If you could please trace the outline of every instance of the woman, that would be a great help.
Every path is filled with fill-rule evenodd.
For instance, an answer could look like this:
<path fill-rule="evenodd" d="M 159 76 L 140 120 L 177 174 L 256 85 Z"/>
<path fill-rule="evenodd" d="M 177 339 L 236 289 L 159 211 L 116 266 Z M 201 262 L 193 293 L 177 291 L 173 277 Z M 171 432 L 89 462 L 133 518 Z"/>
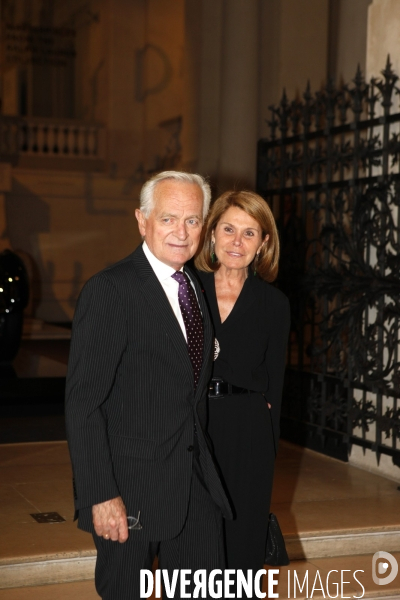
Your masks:
<path fill-rule="evenodd" d="M 246 191 L 228 191 L 218 198 L 212 207 L 207 222 L 203 249 L 196 259 L 196 264 L 214 324 L 216 340 L 213 379 L 210 386 L 209 407 L 209 432 L 224 482 L 234 510 L 234 521 L 225 521 L 225 538 L 228 568 L 257 570 L 263 568 L 276 446 L 279 436 L 279 422 L 286 349 L 290 320 L 288 299 L 270 283 L 277 277 L 279 253 L 279 241 L 274 218 L 266 202 L 255 193 Z"/>

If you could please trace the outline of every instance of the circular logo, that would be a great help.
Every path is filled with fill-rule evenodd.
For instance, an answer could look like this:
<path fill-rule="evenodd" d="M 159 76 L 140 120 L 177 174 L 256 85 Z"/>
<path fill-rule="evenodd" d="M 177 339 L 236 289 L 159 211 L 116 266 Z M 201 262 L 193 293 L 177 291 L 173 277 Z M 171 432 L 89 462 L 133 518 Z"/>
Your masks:
<path fill-rule="evenodd" d="M 394 556 L 387 552 L 383 551 L 379 551 L 374 554 L 372 560 L 372 577 L 375 584 L 380 585 L 386 585 L 392 582 L 396 577 L 398 573 L 398 564 Z M 387 576 L 383 578 L 378 576 L 387 573 L 389 567 L 389 563 L 391 567 L 391 572 Z M 380 561 L 377 566 L 377 561 L 380 559 L 384 559 L 385 562 Z"/>

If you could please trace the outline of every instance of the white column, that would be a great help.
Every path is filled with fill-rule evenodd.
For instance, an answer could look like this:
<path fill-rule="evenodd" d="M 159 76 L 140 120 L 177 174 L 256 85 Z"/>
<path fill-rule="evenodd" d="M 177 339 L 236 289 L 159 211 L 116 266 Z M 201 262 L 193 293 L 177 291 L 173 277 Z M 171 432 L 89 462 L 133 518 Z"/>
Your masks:
<path fill-rule="evenodd" d="M 219 192 L 235 184 L 252 188 L 255 182 L 258 103 L 258 26 L 259 0 L 202 0 L 198 2 L 186 0 L 185 9 L 185 77 L 182 142 L 183 150 L 183 168 L 196 170 L 210 178 Z"/>
<path fill-rule="evenodd" d="M 194 2 L 191 0 L 185 0 L 185 16 L 184 67 L 183 112 L 182 141 L 182 169 L 193 172 L 198 170 L 199 142 L 200 118 L 201 88 L 201 70 L 202 66 L 201 61 L 202 39 L 204 31 L 204 27 L 202 17 L 202 2 Z"/>
<path fill-rule="evenodd" d="M 259 67 L 258 55 L 259 43 L 258 35 L 259 27 L 259 0 L 224 0 L 222 47 L 220 124 L 220 160 L 218 177 L 219 183 L 223 188 L 230 187 L 235 184 L 252 188 L 255 184 L 257 131 Z"/>
<path fill-rule="evenodd" d="M 214 183 L 217 179 L 219 164 L 220 132 L 221 53 L 222 49 L 222 22 L 223 0 L 201 0 L 194 2 L 190 0 L 185 0 L 185 42 L 184 65 L 184 91 L 182 141 L 182 161 L 184 169 L 196 171 L 210 178 Z"/>
<path fill-rule="evenodd" d="M 279 103 L 282 97 L 283 89 L 285 89 L 289 100 L 293 100 L 298 95 L 301 99 L 309 80 L 313 93 L 326 82 L 328 59 L 328 39 L 329 5 L 328 0 L 269 0 L 261 3 L 260 27 L 261 47 L 259 137 L 269 136 L 269 128 L 264 120 L 272 118 L 268 107 Z"/>
<path fill-rule="evenodd" d="M 202 24 L 201 67 L 200 75 L 201 79 L 201 91 L 199 117 L 199 132 L 198 165 L 201 172 L 216 180 L 219 166 L 220 146 L 220 113 L 221 91 L 221 57 L 222 45 L 221 41 L 222 31 L 223 2 L 212 0 L 202 0 Z"/>
<path fill-rule="evenodd" d="M 380 77 L 380 74 L 386 63 L 387 55 L 390 54 L 390 58 L 393 68 L 397 75 L 400 75 L 400 2 L 397 0 L 373 0 L 373 3 L 369 6 L 368 15 L 367 46 L 366 69 L 366 77 L 368 82 L 371 77 Z"/>
<path fill-rule="evenodd" d="M 365 69 L 367 33 L 368 8 L 373 0 L 336 0 L 331 5 L 331 11 L 330 20 L 337 21 L 330 24 L 330 63 L 331 70 L 330 75 L 334 77 L 337 84 L 342 80 L 344 83 L 348 83 L 354 78 L 358 63 L 364 75 Z"/>
<path fill-rule="evenodd" d="M 108 150 L 110 166 L 110 172 L 115 176 L 132 176 L 143 155 L 143 131 L 144 105 L 136 97 L 135 84 L 137 87 L 136 59 L 138 51 L 145 46 L 146 3 L 129 0 L 106 0 L 104 4 L 104 18 L 107 23 L 107 38 L 108 46 L 105 55 L 105 65 L 107 76 L 107 98 Z"/>

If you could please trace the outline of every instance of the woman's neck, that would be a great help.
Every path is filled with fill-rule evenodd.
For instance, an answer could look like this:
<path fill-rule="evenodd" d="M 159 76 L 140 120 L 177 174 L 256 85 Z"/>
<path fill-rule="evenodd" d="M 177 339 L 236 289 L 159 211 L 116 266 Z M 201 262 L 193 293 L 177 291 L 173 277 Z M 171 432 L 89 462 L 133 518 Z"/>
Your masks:
<path fill-rule="evenodd" d="M 247 278 L 248 272 L 247 268 L 241 269 L 231 269 L 227 268 L 222 264 L 219 269 L 215 273 L 215 279 L 220 282 L 230 283 L 233 285 L 243 284 Z"/>

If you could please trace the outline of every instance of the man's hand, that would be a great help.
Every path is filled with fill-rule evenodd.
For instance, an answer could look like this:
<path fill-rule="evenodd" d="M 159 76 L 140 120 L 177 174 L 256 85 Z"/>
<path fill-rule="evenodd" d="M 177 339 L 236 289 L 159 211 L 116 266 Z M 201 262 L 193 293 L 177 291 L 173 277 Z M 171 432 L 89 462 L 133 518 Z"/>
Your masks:
<path fill-rule="evenodd" d="M 99 504 L 93 505 L 92 510 L 93 522 L 95 531 L 98 536 L 122 543 L 128 539 L 128 529 L 126 509 L 121 497 L 117 497 Z"/>

